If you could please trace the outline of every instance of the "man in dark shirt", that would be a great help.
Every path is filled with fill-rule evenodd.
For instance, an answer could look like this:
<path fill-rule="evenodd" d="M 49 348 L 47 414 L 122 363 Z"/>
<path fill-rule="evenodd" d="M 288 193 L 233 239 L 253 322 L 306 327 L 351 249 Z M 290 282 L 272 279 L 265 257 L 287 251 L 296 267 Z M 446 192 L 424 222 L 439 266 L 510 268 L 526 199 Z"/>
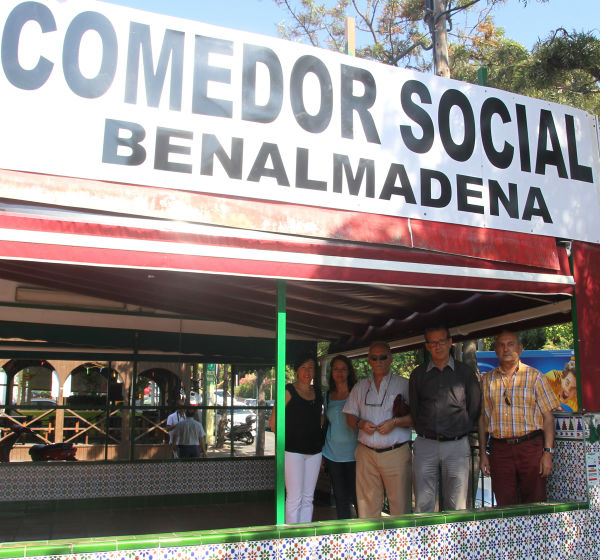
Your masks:
<path fill-rule="evenodd" d="M 411 374 L 409 384 L 410 407 L 417 436 L 413 448 L 413 477 L 415 486 L 416 512 L 433 512 L 435 507 L 440 473 L 442 493 L 440 506 L 441 510 L 457 510 L 466 508 L 470 455 L 469 432 L 477 425 L 481 404 L 481 395 L 479 382 L 474 371 L 464 363 L 454 360 L 450 353 L 452 339 L 447 327 L 434 327 L 425 331 L 425 345 L 431 356 L 429 363 L 417 367 Z"/>

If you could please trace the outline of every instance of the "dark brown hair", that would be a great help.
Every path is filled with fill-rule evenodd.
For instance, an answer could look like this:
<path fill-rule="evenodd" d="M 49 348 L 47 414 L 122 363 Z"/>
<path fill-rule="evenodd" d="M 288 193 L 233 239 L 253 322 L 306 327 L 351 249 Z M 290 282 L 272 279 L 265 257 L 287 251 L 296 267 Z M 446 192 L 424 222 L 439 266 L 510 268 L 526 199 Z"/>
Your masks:
<path fill-rule="evenodd" d="M 333 365 L 336 361 L 341 361 L 345 363 L 348 369 L 348 374 L 347 383 L 350 391 L 357 381 L 355 372 L 352 363 L 350 359 L 344 355 L 341 354 L 336 356 L 331 360 L 329 370 L 328 381 L 329 391 L 331 392 L 336 390 L 336 386 L 333 377 L 332 373 Z"/>

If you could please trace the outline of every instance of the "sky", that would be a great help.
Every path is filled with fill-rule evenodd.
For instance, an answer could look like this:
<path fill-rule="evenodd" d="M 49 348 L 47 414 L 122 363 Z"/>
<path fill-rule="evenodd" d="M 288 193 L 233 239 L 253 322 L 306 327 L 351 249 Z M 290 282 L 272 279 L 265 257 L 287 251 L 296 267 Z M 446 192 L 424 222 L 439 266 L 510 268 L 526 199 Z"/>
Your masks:
<path fill-rule="evenodd" d="M 526 8 L 519 0 L 509 0 L 494 10 L 496 25 L 504 28 L 507 36 L 531 49 L 538 38 L 546 38 L 551 30 L 562 27 L 570 31 L 594 31 L 595 35 L 600 35 L 600 0 L 551 0 L 545 4 L 535 0 L 528 0 Z M 112 3 L 189 19 L 193 19 L 216 25 L 277 37 L 276 24 L 286 19 L 286 12 L 272 0 L 106 0 Z"/>

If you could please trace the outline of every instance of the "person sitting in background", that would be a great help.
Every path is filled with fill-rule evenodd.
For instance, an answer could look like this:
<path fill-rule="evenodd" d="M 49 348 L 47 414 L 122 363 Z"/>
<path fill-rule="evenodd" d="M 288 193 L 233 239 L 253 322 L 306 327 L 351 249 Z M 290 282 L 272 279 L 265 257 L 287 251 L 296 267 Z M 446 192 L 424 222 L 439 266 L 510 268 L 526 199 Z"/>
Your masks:
<path fill-rule="evenodd" d="M 285 482 L 286 492 L 285 515 L 286 523 L 296 523 L 311 522 L 313 513 L 313 501 L 315 489 L 319 474 L 322 457 L 321 450 L 323 445 L 321 424 L 322 408 L 322 396 L 318 382 L 316 357 L 304 356 L 295 363 L 296 381 L 286 385 L 285 398 Z M 276 412 L 274 408 L 270 421 L 270 427 L 275 433 L 276 425 Z"/>
<path fill-rule="evenodd" d="M 331 362 L 328 382 L 329 388 L 324 397 L 325 411 L 328 423 L 325 443 L 322 451 L 326 467 L 330 477 L 336 505 L 336 511 L 338 519 L 344 519 L 353 518 L 351 504 L 356 505 L 356 464 L 354 453 L 358 442 L 357 437 L 357 430 L 348 426 L 345 415 L 342 411 L 349 393 L 356 382 L 356 377 L 352 363 L 346 356 L 338 355 Z"/>
<path fill-rule="evenodd" d="M 173 431 L 173 447 L 177 447 L 179 458 L 197 458 L 201 456 L 206 456 L 204 441 L 205 432 L 201 423 L 194 419 L 195 411 L 192 407 L 185 411 L 185 419 L 178 423 Z"/>

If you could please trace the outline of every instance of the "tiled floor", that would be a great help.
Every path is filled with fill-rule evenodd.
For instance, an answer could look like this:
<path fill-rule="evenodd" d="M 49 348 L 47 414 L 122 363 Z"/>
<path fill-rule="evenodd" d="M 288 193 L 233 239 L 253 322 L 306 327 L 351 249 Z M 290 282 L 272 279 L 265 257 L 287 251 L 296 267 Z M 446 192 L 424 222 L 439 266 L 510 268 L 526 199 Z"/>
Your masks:
<path fill-rule="evenodd" d="M 244 502 L 194 506 L 176 506 L 128 509 L 92 510 L 25 514 L 0 512 L 0 542 L 12 542 L 127 535 L 133 535 L 229 528 L 236 527 L 269 525 L 274 523 L 274 504 L 266 502 Z M 313 520 L 335 519 L 335 508 L 316 505 Z"/>

